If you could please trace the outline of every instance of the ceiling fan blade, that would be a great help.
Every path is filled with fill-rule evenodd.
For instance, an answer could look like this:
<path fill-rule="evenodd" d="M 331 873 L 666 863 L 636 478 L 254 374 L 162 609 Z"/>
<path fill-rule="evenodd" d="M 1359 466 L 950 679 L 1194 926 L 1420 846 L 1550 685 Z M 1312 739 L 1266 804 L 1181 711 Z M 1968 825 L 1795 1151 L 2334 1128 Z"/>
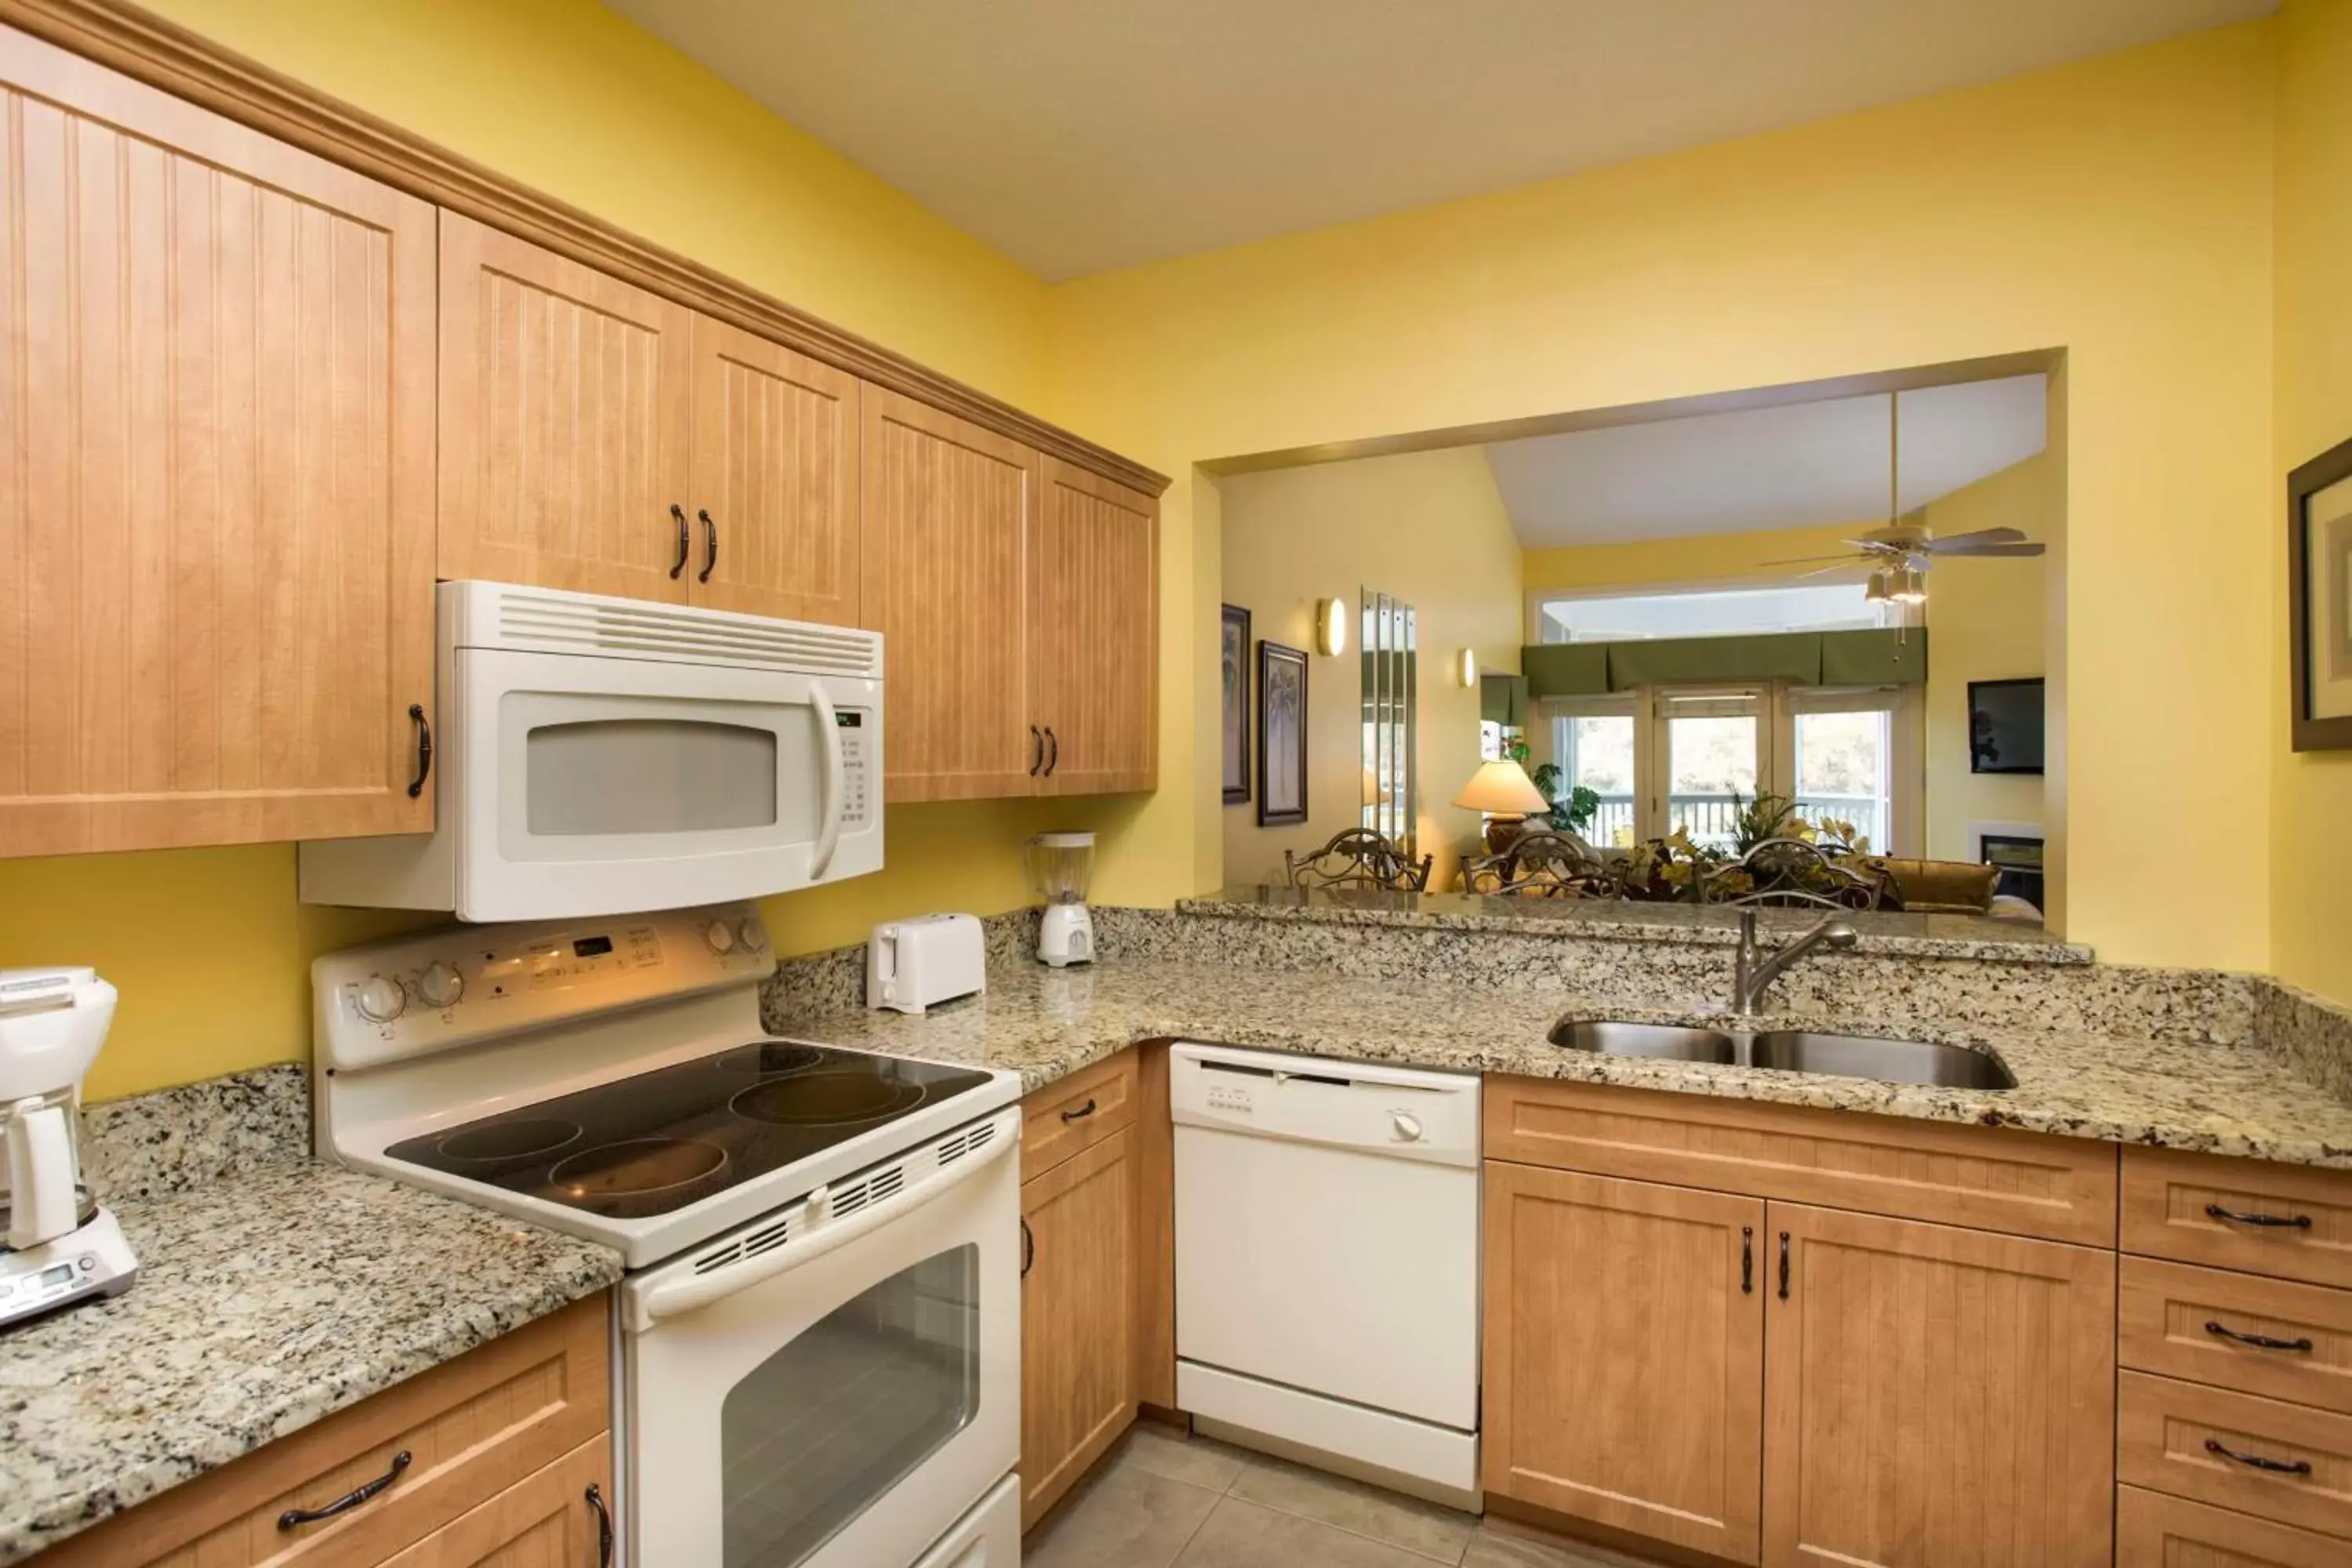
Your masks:
<path fill-rule="evenodd" d="M 1838 554 L 1800 558 L 1789 558 L 1764 562 L 1759 564 L 1769 566 L 1807 563 L 1816 562 L 1859 562 L 1857 557 L 1846 554 Z"/>
<path fill-rule="evenodd" d="M 1943 542 L 1939 542 L 1931 552 L 1936 559 L 1962 558 L 2032 557 L 2044 554 L 2047 546 L 2040 542 L 1994 542 L 1950 548 Z"/>
<path fill-rule="evenodd" d="M 1936 550 L 1945 550 L 1953 545 L 1966 542 L 1983 543 L 2015 543 L 2026 542 L 2026 536 L 2021 531 L 2010 527 L 1999 527 L 1937 538 L 1926 547 Z"/>

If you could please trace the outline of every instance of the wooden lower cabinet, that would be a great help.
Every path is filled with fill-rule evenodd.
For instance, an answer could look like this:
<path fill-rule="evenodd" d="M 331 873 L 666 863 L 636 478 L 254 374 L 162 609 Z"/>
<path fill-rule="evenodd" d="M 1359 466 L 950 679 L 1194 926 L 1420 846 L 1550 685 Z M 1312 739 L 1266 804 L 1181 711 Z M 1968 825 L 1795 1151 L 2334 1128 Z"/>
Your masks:
<path fill-rule="evenodd" d="M 2115 1406 L 2116 1256 L 2104 1250 L 1779 1203 L 1769 1205 L 1772 1292 L 1767 1345 L 1763 1562 L 1773 1568 L 1827 1563 L 1932 1568 L 1947 1564 L 2031 1564 L 2044 1568 L 2105 1568 L 2112 1560 Z M 1781 1247 L 1789 1258 L 1786 1287 L 1780 1284 Z"/>
<path fill-rule="evenodd" d="M 1026 1181 L 1023 1188 L 1022 1519 L 1024 1531 L 1045 1513 L 1133 1422 L 1138 1401 L 1135 1334 L 1137 1257 L 1137 1131 L 1129 1124 Z"/>
<path fill-rule="evenodd" d="M 2340 1568 L 2352 1559 L 2352 1550 L 2344 1542 L 2240 1513 L 2128 1486 L 2118 1489 L 2116 1503 L 2116 1568 Z"/>
<path fill-rule="evenodd" d="M 600 1568 L 613 1561 L 618 1542 L 611 1542 L 609 1510 L 613 1494 L 613 1465 L 610 1441 L 602 1436 L 512 1487 L 418 1542 L 384 1560 L 383 1568 Z"/>
<path fill-rule="evenodd" d="M 1765 1319 L 1762 1201 L 1491 1161 L 1485 1168 L 1486 1388 L 1483 1482 L 1488 1490 L 1559 1512 L 1752 1564 L 1759 1561 Z"/>

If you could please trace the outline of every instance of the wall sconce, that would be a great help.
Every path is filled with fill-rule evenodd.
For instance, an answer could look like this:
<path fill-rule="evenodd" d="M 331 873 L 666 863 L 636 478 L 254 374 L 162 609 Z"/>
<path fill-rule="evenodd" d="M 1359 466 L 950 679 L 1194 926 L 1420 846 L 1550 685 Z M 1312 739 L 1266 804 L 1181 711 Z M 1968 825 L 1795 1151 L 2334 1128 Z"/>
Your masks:
<path fill-rule="evenodd" d="M 1465 647 L 1458 655 L 1455 673 L 1458 683 L 1465 688 L 1475 689 L 1479 683 L 1479 670 L 1475 649 Z"/>
<path fill-rule="evenodd" d="M 1343 653 L 1347 646 L 1348 605 L 1343 600 L 1332 598 L 1318 601 L 1316 615 L 1316 647 L 1322 655 L 1335 657 Z"/>

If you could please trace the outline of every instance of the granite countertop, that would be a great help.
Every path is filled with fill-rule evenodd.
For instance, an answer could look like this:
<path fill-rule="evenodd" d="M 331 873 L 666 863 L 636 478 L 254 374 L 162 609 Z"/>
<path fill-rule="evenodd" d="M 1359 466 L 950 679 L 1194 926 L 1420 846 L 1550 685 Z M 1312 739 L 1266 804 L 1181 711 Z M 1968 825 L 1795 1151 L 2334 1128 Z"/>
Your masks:
<path fill-rule="evenodd" d="M 2053 1134 L 2352 1169 L 2352 1104 L 2332 1098 L 2252 1044 L 2115 1038 L 2086 1033 L 1874 1029 L 1869 1018 L 1791 1014 L 1743 1022 L 1742 1027 L 1790 1026 L 1935 1039 L 1996 1051 L 2019 1081 L 2007 1091 L 1916 1087 L 1734 1067 L 1612 1057 L 1549 1046 L 1546 1031 L 1562 1016 L 1721 1024 L 1719 1014 L 1606 1004 L 1564 993 L 1511 992 L 1309 972 L 1282 973 L 1171 963 L 1109 962 L 1059 973 L 1032 963 L 992 968 L 985 994 L 915 1016 L 877 1012 L 813 1012 L 768 1019 L 777 1033 L 843 1046 L 1018 1071 L 1032 1090 L 1144 1038 L 1183 1037 L 1433 1068 L 1540 1077 L 2034 1131 Z"/>
<path fill-rule="evenodd" d="M 1189 916 L 1431 930 L 1560 934 L 1601 941 L 1729 944 L 1736 942 L 1739 911 L 1727 907 L 1612 900 L 1535 899 L 1444 893 L 1419 894 L 1363 889 L 1297 889 L 1275 886 L 1235 886 L 1214 894 L 1178 901 L 1177 910 Z M 1849 911 L 1843 916 L 1860 935 L 1859 951 L 1915 956 L 2058 964 L 2088 964 L 2095 958 L 2090 948 L 2063 942 L 2038 926 L 1979 916 L 1890 911 Z M 1764 910 L 1758 911 L 1768 927 L 1797 927 L 1812 922 L 1822 910 Z"/>
<path fill-rule="evenodd" d="M 142 1269 L 129 1292 L 0 1332 L 0 1565 L 16 1563 L 73 1532 L 619 1280 L 620 1257 L 610 1250 L 372 1175 L 291 1156 L 228 1173 L 191 1190 L 131 1198 L 113 1205 Z"/>

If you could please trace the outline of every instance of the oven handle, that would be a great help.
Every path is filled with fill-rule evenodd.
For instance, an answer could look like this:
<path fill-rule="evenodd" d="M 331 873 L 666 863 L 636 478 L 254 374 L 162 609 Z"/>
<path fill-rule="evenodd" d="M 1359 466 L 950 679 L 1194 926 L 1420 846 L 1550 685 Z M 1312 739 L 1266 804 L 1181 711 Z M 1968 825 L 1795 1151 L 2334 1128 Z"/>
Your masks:
<path fill-rule="evenodd" d="M 841 741 L 835 707 L 821 685 L 812 681 L 810 697 L 818 717 L 824 761 L 823 823 L 811 861 L 810 880 L 814 881 L 825 876 L 836 851 L 843 824 L 844 767 Z"/>
<path fill-rule="evenodd" d="M 1020 1117 L 1017 1106 L 994 1117 L 995 1132 L 982 1149 L 903 1189 L 899 1194 L 839 1222 L 822 1226 L 752 1259 L 704 1275 L 682 1277 L 653 1287 L 645 1296 L 635 1327 L 646 1328 L 661 1320 L 685 1314 L 820 1258 L 863 1237 L 971 1180 L 1012 1152 L 1019 1143 Z"/>

